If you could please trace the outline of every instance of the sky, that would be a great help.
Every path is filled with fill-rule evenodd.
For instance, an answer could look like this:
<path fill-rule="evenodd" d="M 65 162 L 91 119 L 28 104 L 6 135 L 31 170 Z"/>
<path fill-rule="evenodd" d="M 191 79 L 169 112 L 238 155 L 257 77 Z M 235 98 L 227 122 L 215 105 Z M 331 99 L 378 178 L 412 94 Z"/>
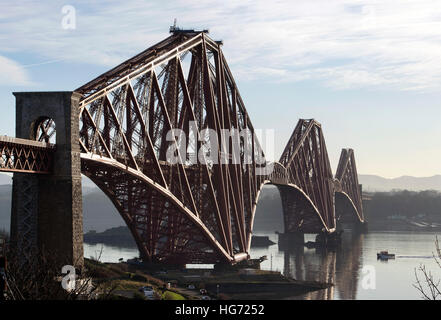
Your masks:
<path fill-rule="evenodd" d="M 359 173 L 379 175 L 390 178 L 402 176 L 430 176 L 441 173 L 441 1 L 417 0 L 348 1 L 296 0 L 287 1 L 235 0 L 113 1 L 0 1 L 0 134 L 15 136 L 15 102 L 12 92 L 73 90 L 111 68 L 168 36 L 169 27 L 176 17 L 178 26 L 185 28 L 208 29 L 213 40 L 223 40 L 223 51 L 255 128 L 275 130 L 276 143 L 275 156 L 279 157 L 299 118 L 314 118 L 322 124 L 331 163 L 335 171 L 341 148 L 354 148 Z"/>

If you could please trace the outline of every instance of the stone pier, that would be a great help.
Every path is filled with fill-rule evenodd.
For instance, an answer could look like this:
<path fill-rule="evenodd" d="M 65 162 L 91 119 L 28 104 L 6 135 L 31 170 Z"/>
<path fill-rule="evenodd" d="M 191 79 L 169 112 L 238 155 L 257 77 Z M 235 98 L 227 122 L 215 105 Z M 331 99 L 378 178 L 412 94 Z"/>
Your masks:
<path fill-rule="evenodd" d="M 35 140 L 38 126 L 43 121 L 50 119 L 54 120 L 56 128 L 56 150 L 54 156 L 53 174 L 36 174 L 14 173 L 13 184 L 11 227 L 11 243 L 22 253 L 31 252 L 36 249 L 40 252 L 51 255 L 55 254 L 65 261 L 79 268 L 83 267 L 83 235 L 81 165 L 79 139 L 79 103 L 80 95 L 73 92 L 22 92 L 14 94 L 16 98 L 16 137 Z"/>

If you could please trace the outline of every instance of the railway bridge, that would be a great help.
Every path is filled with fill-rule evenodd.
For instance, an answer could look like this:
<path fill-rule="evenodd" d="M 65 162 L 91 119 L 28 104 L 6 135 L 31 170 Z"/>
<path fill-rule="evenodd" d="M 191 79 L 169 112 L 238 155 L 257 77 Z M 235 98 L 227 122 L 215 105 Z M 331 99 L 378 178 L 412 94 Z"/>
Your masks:
<path fill-rule="evenodd" d="M 11 241 L 18 249 L 27 251 L 37 248 L 67 255 L 74 265 L 82 266 L 83 249 L 81 173 L 90 178 L 111 200 L 130 229 L 144 261 L 174 263 L 236 263 L 248 259 L 256 207 L 262 187 L 266 184 L 276 185 L 281 193 L 286 233 L 335 233 L 340 219 L 350 219 L 360 224 L 365 223 L 353 149 L 343 149 L 336 174 L 332 174 L 321 124 L 313 119 L 303 119 L 298 122 L 279 161 L 268 163 L 229 67 L 221 49 L 222 43 L 213 40 L 203 31 L 173 29 L 170 36 L 77 89 L 69 92 L 16 92 L 16 138 L 0 137 L 0 171 L 14 172 L 11 229 Z M 225 130 L 245 133 L 226 136 L 222 134 Z M 229 146 L 237 152 L 226 151 L 217 146 Z M 179 161 L 170 162 L 170 154 Z M 339 211 L 339 203 L 346 209 Z M 199 161 L 193 161 L 197 153 Z"/>

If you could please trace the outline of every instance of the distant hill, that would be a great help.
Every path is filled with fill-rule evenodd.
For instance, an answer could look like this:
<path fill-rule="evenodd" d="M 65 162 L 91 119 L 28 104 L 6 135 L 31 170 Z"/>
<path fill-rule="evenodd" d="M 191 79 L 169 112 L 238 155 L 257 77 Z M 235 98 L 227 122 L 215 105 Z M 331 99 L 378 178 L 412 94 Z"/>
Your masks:
<path fill-rule="evenodd" d="M 441 175 L 436 175 L 429 177 L 422 177 L 404 176 L 390 179 L 375 175 L 359 174 L 359 181 L 363 186 L 363 190 L 368 191 L 388 191 L 400 189 L 401 190 L 417 191 L 428 190 L 434 190 L 441 191 Z M 91 180 L 84 176 L 82 180 L 83 188 L 83 192 L 87 194 L 96 190 L 97 188 Z M 12 175 L 3 173 L 0 173 L 0 185 L 5 185 L 12 184 Z"/>
<path fill-rule="evenodd" d="M 96 230 L 98 233 L 110 228 L 125 225 L 125 223 L 110 200 L 98 189 L 94 188 L 95 189 L 87 189 L 88 192 L 84 192 L 83 197 L 83 228 L 85 233 L 91 230 Z M 0 230 L 9 230 L 10 226 L 11 204 L 11 191 L 12 187 L 10 183 L 7 185 L 0 185 Z"/>
<path fill-rule="evenodd" d="M 83 228 L 85 233 L 91 230 L 94 230 L 98 232 L 101 232 L 110 228 L 115 227 L 126 225 L 124 221 L 111 201 L 107 197 L 107 196 L 98 189 L 96 189 L 86 194 L 83 195 Z"/>
<path fill-rule="evenodd" d="M 3 173 L 2 171 L 0 174 L 0 185 L 3 185 L 12 184 L 12 174 L 8 173 Z M 84 188 L 91 189 L 96 188 L 95 184 L 88 178 L 87 177 L 83 175 L 82 178 L 82 183 Z"/>
<path fill-rule="evenodd" d="M 374 175 L 365 175 L 359 174 L 359 181 L 363 186 L 363 191 L 372 191 L 370 192 L 379 191 L 404 190 L 415 191 L 430 190 L 434 190 L 441 191 L 441 175 L 437 175 L 430 177 L 420 177 L 404 176 L 396 178 L 389 179 Z"/>
<path fill-rule="evenodd" d="M 84 234 L 84 243 L 94 244 L 101 243 L 108 245 L 119 246 L 130 248 L 136 247 L 136 244 L 130 231 L 127 226 L 121 226 L 119 227 L 111 228 L 103 232 L 90 231 Z"/>
<path fill-rule="evenodd" d="M 83 176 L 83 203 L 84 233 L 93 230 L 101 232 L 107 229 L 125 225 L 125 223 L 109 199 L 87 178 Z M 413 191 L 430 190 L 434 190 L 441 191 L 441 175 L 420 178 L 416 177 L 405 176 L 393 179 L 389 179 L 373 175 L 359 175 L 359 181 L 363 186 L 363 191 L 387 191 L 405 189 Z M 280 196 L 278 190 L 273 186 L 266 186 L 262 192 L 257 207 L 254 228 L 255 231 L 283 231 L 283 222 Z M 0 229 L 9 230 L 10 223 L 11 201 L 11 186 L 12 180 L 10 175 L 0 173 Z"/>

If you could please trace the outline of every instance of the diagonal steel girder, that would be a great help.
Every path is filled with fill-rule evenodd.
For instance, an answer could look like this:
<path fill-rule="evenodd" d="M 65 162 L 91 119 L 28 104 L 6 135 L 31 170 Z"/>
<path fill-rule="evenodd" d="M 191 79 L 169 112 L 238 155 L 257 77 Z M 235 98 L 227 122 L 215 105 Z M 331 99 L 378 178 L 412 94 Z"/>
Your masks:
<path fill-rule="evenodd" d="M 363 210 L 362 199 L 362 191 L 358 180 L 358 176 L 356 166 L 354 153 L 353 149 L 347 148 L 349 149 L 342 149 L 339 162 L 336 173 L 335 177 L 336 183 L 336 192 L 339 192 L 346 196 L 355 210 L 359 222 L 365 222 Z"/>
<path fill-rule="evenodd" d="M 295 209 L 285 210 L 285 214 L 297 215 L 291 231 L 299 231 L 309 233 L 313 233 L 324 232 L 331 233 L 335 230 L 336 226 L 334 202 L 334 186 L 333 177 L 325 142 L 321 126 L 318 122 L 313 119 L 300 119 L 297 124 L 278 163 L 286 169 L 286 184 L 293 188 L 281 188 L 282 200 L 285 199 L 285 207 L 293 207 L 294 188 L 298 190 L 306 201 L 301 207 L 296 206 L 295 212 L 290 212 Z"/>
<path fill-rule="evenodd" d="M 343 148 L 335 178 L 332 174 L 321 125 L 313 119 L 300 119 L 291 136 L 280 159 L 276 164 L 274 172 L 268 179 L 274 184 L 278 186 L 281 194 L 285 220 L 285 232 L 318 233 L 322 232 L 331 233 L 335 231 L 337 222 L 335 209 L 336 201 L 336 193 L 342 194 L 349 202 L 356 214 L 357 222 L 364 223 L 363 209 L 361 195 L 361 190 L 359 185 L 353 149 L 344 149 Z"/>
<path fill-rule="evenodd" d="M 274 172 L 259 176 L 259 169 L 265 168 L 264 155 L 234 79 L 218 42 L 213 41 L 203 32 L 182 32 L 174 34 L 81 87 L 75 90 L 83 95 L 80 104 L 80 144 L 82 151 L 82 172 L 93 180 L 112 201 L 129 227 L 145 260 L 174 263 L 208 262 L 221 262 L 236 263 L 249 257 L 253 224 L 257 202 L 262 186 L 268 182 L 279 186 L 287 209 L 285 223 L 295 231 L 332 233 L 336 229 L 335 206 L 335 191 L 344 192 L 352 202 L 361 221 L 363 220 L 362 205 L 358 199 L 355 161 L 352 152 L 345 153 L 335 180 L 332 174 L 321 125 L 313 119 L 300 119 L 279 161 L 273 164 Z M 250 131 L 249 135 L 224 137 L 221 130 Z M 172 164 L 166 159 L 170 146 L 180 161 Z M 240 154 L 237 159 L 230 152 L 234 143 L 239 145 Z M 188 139 L 193 134 L 194 142 L 175 134 L 177 128 Z M 216 159 L 229 159 L 226 163 L 212 163 L 212 156 Z M 217 134 L 215 138 L 207 137 L 208 129 Z M 226 153 L 215 145 L 230 147 Z M 247 148 L 252 151 L 249 159 L 245 152 Z M 302 201 L 294 201 L 294 197 L 300 197 Z"/>
<path fill-rule="evenodd" d="M 266 178 L 256 174 L 256 170 L 263 166 L 258 160 L 264 156 L 236 84 L 218 43 L 209 38 L 203 31 L 174 34 L 76 90 L 83 95 L 80 104 L 80 144 L 82 151 L 82 172 L 96 183 L 113 202 L 131 230 L 142 256 L 147 260 L 178 263 L 201 261 L 234 263 L 248 258 L 257 196 Z M 240 159 L 236 162 L 216 163 L 209 161 L 213 155 L 219 159 L 226 156 L 221 149 L 214 149 L 213 143 L 230 146 L 234 143 L 240 144 Z M 222 130 L 248 130 L 250 134 L 243 137 L 221 135 Z M 192 132 L 196 138 L 194 143 L 169 133 L 176 129 L 181 130 L 187 138 Z M 174 148 L 180 161 L 174 164 L 167 161 L 167 152 L 170 147 Z M 205 138 L 208 128 L 217 134 L 217 142 Z M 247 146 L 252 150 L 250 162 L 246 162 L 244 150 Z M 198 157 L 197 163 L 189 164 L 195 153 Z M 190 129 L 189 122 L 196 124 L 195 130 Z"/>

